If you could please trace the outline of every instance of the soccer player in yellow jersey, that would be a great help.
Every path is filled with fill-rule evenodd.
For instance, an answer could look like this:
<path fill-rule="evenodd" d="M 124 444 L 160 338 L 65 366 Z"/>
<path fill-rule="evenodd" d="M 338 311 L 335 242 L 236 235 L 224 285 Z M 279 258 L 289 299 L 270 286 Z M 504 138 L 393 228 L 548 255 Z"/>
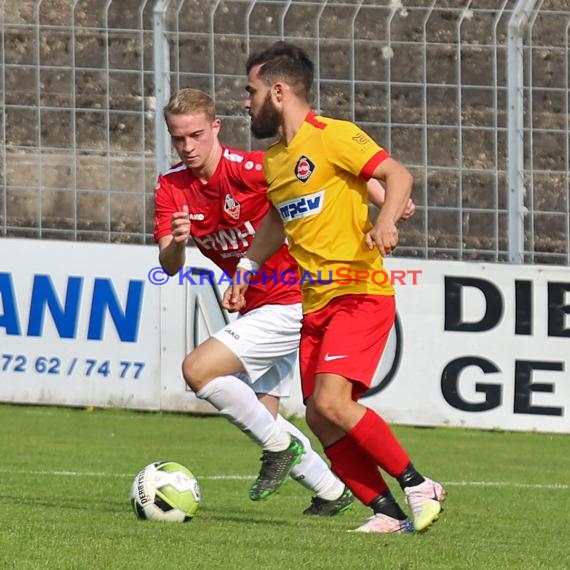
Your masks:
<path fill-rule="evenodd" d="M 300 367 L 307 422 L 322 443 L 333 470 L 363 503 L 371 507 L 374 514 L 356 531 L 374 533 L 423 531 L 438 518 L 445 495 L 442 485 L 420 474 L 387 424 L 376 412 L 356 401 L 369 388 L 395 318 L 394 291 L 383 271 L 382 257 L 391 253 L 398 243 L 397 221 L 404 211 L 411 193 L 412 177 L 406 169 L 353 123 L 316 115 L 310 108 L 309 95 L 313 77 L 313 64 L 302 48 L 283 42 L 277 42 L 266 50 L 250 55 L 247 64 L 248 82 L 246 107 L 249 111 L 252 133 L 258 138 L 279 137 L 266 153 L 264 167 L 272 207 L 260 227 L 246 255 L 238 264 L 238 271 L 256 270 L 287 238 L 291 253 L 300 267 L 303 298 L 303 317 L 300 345 Z M 371 178 L 379 179 L 385 187 L 385 202 L 374 226 L 368 220 L 366 182 Z M 378 468 L 396 478 L 402 488 L 413 516 L 413 522 L 404 513 L 389 490 Z M 246 285 L 242 278 L 224 294 L 224 304 L 230 311 L 243 308 Z"/>

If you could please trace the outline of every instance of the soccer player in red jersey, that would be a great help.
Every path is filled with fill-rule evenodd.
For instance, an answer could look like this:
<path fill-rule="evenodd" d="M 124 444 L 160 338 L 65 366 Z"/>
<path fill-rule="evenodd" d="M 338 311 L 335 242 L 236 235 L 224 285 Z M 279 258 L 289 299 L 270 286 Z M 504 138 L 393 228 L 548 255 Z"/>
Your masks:
<path fill-rule="evenodd" d="M 278 277 L 284 274 L 297 275 L 297 267 L 283 242 L 263 266 L 267 279 L 251 286 L 247 294 L 247 307 L 238 318 L 200 345 L 185 358 L 182 368 L 185 381 L 199 398 L 206 400 L 263 448 L 261 472 L 250 490 L 251 500 L 262 500 L 275 492 L 289 474 L 316 494 L 305 514 L 332 515 L 349 508 L 354 500 L 352 493 L 330 470 L 327 464 L 312 448 L 306 436 L 278 413 L 279 399 L 288 395 L 297 359 L 302 311 L 300 287 Z M 175 148 L 181 160 L 160 176 L 155 193 L 155 238 L 159 246 L 159 260 L 166 272 L 173 276 L 185 263 L 185 248 L 192 237 L 199 250 L 230 276 L 234 274 L 239 259 L 249 247 L 257 228 L 270 208 L 266 193 L 267 187 L 262 168 L 263 152 L 248 152 L 222 145 L 218 138 L 221 122 L 216 118 L 213 100 L 205 93 L 191 89 L 182 89 L 173 95 L 163 112 Z"/>
<path fill-rule="evenodd" d="M 313 64 L 302 48 L 279 41 L 266 50 L 250 55 L 247 64 L 249 98 L 245 102 L 251 118 L 251 132 L 258 138 L 279 137 L 266 153 L 263 165 L 272 207 L 259 229 L 246 256 L 239 261 L 237 278 L 242 269 L 258 268 L 287 238 L 290 251 L 303 274 L 315 277 L 302 281 L 303 317 L 300 346 L 301 380 L 308 424 L 323 444 L 332 468 L 361 501 L 372 508 L 374 514 L 356 531 L 381 533 L 423 531 L 438 518 L 445 495 L 442 485 L 422 475 L 414 468 L 409 456 L 381 416 L 358 402 L 358 398 L 369 388 L 395 318 L 394 290 L 391 284 L 357 277 L 383 271 L 382 256 L 390 254 L 398 243 L 397 221 L 404 211 L 412 189 L 412 175 L 384 149 L 353 123 L 316 115 L 310 108 L 309 94 L 313 78 Z M 387 195 L 374 225 L 369 222 L 367 206 L 367 181 L 374 178 L 382 181 Z M 248 286 L 237 279 L 224 295 L 223 304 L 230 310 L 243 309 Z M 405 514 L 389 490 L 379 468 L 398 480 L 413 515 L 413 522 Z M 317 276 L 324 274 L 333 276 L 332 281 L 324 283 Z M 351 269 L 354 279 L 346 279 L 346 267 Z"/>

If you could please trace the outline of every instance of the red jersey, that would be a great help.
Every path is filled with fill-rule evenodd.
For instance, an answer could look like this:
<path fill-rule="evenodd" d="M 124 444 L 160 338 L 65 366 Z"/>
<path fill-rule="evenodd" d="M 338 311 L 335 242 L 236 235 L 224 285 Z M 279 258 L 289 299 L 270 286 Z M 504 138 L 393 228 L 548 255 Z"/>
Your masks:
<path fill-rule="evenodd" d="M 184 205 L 188 206 L 190 222 L 190 233 L 200 251 L 232 278 L 238 262 L 248 249 L 258 227 L 270 208 L 267 196 L 267 185 L 263 172 L 264 153 L 260 151 L 248 152 L 224 146 L 221 158 L 215 172 L 205 185 L 182 163 L 176 164 L 159 177 L 155 195 L 155 240 L 171 234 L 171 219 L 173 213 L 182 211 Z M 246 305 L 245 312 L 266 304 L 291 304 L 301 302 L 300 286 L 280 277 L 286 275 L 297 274 L 297 266 L 284 243 L 279 250 L 262 266 L 260 273 L 264 278 L 257 283 L 251 283 L 246 292 Z"/>

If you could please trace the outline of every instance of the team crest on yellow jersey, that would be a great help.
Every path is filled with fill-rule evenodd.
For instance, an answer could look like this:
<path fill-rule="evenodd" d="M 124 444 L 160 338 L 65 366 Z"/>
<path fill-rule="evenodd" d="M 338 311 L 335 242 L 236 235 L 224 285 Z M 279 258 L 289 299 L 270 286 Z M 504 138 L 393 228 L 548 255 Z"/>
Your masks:
<path fill-rule="evenodd" d="M 296 164 L 295 169 L 295 175 L 297 179 L 304 183 L 310 178 L 315 169 L 315 164 L 307 157 L 304 155 L 299 158 Z"/>

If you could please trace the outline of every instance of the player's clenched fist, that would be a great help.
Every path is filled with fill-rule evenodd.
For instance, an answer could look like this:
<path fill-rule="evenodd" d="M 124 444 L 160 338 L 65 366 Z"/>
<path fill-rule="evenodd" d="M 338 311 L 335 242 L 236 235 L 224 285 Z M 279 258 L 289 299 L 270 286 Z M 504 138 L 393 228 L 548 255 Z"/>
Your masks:
<path fill-rule="evenodd" d="M 190 235 L 190 224 L 188 206 L 184 205 L 181 212 L 176 212 L 172 214 L 171 226 L 173 239 L 175 243 L 187 245 Z"/>

